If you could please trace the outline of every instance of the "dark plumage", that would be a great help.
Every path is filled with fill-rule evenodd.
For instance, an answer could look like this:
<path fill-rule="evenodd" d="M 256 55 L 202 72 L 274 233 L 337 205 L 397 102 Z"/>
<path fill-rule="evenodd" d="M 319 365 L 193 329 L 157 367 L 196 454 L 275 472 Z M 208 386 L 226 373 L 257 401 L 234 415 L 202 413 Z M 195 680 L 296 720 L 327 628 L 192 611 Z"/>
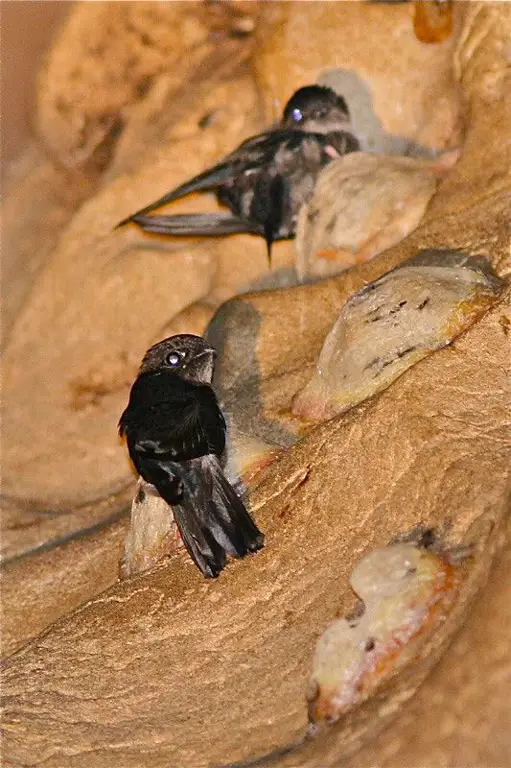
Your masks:
<path fill-rule="evenodd" d="M 129 402 L 119 421 L 119 433 L 126 436 L 130 456 L 135 467 L 143 479 L 155 486 L 161 497 L 173 507 L 174 517 L 188 552 L 205 577 L 216 577 L 225 566 L 226 556 L 241 557 L 262 547 L 264 538 L 252 520 L 244 505 L 223 474 L 221 459 L 225 446 L 226 425 L 211 386 L 215 352 L 202 338 L 191 335 L 177 335 L 169 338 L 149 349 L 145 356 L 138 376 L 131 390 Z"/>
<path fill-rule="evenodd" d="M 273 241 L 294 236 L 299 207 L 311 197 L 318 172 L 332 159 L 359 149 L 358 140 L 349 132 L 349 113 L 345 100 L 329 88 L 314 85 L 302 88 L 295 93 L 287 104 L 279 127 L 248 139 L 216 165 L 193 178 L 121 222 L 118 227 L 133 221 L 149 232 L 172 235 L 224 235 L 244 232 L 263 236 L 266 241 L 269 255 Z M 230 209 L 231 213 L 204 213 L 167 216 L 148 216 L 153 210 L 194 192 L 215 190 L 219 201 Z"/>

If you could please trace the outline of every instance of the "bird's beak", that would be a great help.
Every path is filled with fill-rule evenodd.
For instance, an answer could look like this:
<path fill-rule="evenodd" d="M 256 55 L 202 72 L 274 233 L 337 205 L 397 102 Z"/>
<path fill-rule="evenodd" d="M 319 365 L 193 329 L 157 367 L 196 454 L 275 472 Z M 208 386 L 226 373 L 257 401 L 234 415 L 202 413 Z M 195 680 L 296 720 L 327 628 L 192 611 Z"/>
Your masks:
<path fill-rule="evenodd" d="M 199 353 L 195 355 L 194 355 L 193 359 L 197 359 L 207 355 L 212 354 L 215 358 L 217 353 L 215 349 L 211 347 L 208 347 Z"/>

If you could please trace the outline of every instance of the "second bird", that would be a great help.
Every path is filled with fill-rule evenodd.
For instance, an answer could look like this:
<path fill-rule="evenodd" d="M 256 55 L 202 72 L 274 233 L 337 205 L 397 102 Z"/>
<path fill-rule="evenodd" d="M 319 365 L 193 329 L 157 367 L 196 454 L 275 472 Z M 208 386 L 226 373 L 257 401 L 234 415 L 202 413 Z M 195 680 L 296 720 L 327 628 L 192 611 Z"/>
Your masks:
<path fill-rule="evenodd" d="M 215 351 L 201 337 L 184 334 L 170 337 L 150 348 L 143 359 L 139 374 L 131 390 L 128 404 L 119 422 L 119 433 L 126 436 L 130 456 L 135 467 L 144 480 L 153 485 L 164 500 L 173 507 L 174 518 L 188 552 L 205 577 L 216 577 L 225 566 L 227 554 L 238 558 L 262 548 L 264 537 L 251 518 L 243 503 L 225 477 L 221 462 L 226 440 L 226 425 L 211 384 L 214 366 Z"/>
<path fill-rule="evenodd" d="M 279 127 L 248 139 L 216 165 L 191 179 L 121 222 L 120 226 L 132 221 L 148 232 L 170 235 L 211 236 L 245 233 L 257 234 L 265 238 L 269 256 L 273 241 L 294 237 L 297 216 L 301 206 L 312 194 L 317 176 L 322 168 L 333 159 L 359 149 L 359 142 L 349 131 L 349 113 L 345 100 L 329 88 L 313 85 L 301 88 L 293 95 L 287 104 Z M 192 193 L 215 190 L 219 202 L 227 206 L 231 212 L 164 215 L 148 216 L 153 210 Z"/>

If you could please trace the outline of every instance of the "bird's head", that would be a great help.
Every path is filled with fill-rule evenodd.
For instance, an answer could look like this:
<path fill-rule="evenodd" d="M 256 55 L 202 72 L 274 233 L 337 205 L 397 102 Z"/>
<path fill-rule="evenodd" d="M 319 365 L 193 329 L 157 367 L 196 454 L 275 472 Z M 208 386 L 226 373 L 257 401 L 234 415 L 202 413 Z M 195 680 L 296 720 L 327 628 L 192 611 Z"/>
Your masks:
<path fill-rule="evenodd" d="M 183 379 L 197 383 L 210 384 L 213 376 L 216 351 L 201 337 L 189 334 L 181 334 L 169 337 L 151 347 L 146 353 L 141 364 L 140 373 L 150 372 L 165 369 L 173 371 Z"/>
<path fill-rule="evenodd" d="M 328 87 L 316 85 L 302 87 L 296 91 L 285 106 L 281 126 L 285 128 L 318 133 L 327 133 L 346 130 L 351 122 L 348 108 L 344 98 Z"/>

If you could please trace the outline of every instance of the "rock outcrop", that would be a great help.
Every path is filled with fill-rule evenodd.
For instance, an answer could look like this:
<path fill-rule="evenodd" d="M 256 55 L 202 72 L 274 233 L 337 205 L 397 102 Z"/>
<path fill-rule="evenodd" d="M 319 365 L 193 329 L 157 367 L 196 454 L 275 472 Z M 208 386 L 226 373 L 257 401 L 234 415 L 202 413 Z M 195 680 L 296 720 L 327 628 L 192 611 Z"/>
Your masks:
<path fill-rule="evenodd" d="M 174 73 L 163 71 L 168 32 L 151 51 L 149 81 L 139 67 L 120 90 L 110 60 L 104 66 L 100 100 L 76 100 L 71 132 L 60 142 L 67 124 L 56 98 L 57 55 L 66 57 L 59 94 L 90 80 L 83 56 L 75 73 L 68 65 L 80 50 L 75 29 L 103 12 L 80 3 L 58 40 L 42 82 L 38 119 L 54 157 L 74 167 L 83 160 L 97 189 L 73 216 L 79 195 L 60 208 L 58 239 L 51 247 L 12 325 L 4 356 L 4 486 L 8 497 L 3 542 L 4 565 L 3 757 L 9 765 L 124 768 L 222 765 L 261 757 L 259 764 L 401 768 L 424 765 L 504 766 L 509 755 L 509 640 L 501 629 L 509 623 L 507 526 L 511 440 L 509 425 L 510 380 L 511 154 L 511 9 L 504 3 L 455 4 L 453 33 L 441 43 L 418 41 L 410 4 L 267 3 L 258 16 L 251 3 L 237 4 L 235 33 L 209 28 L 210 5 L 190 10 L 194 28 L 180 35 L 181 51 L 194 39 L 199 47 L 219 42 L 208 67 L 190 57 L 198 79 L 188 101 Z M 263 125 L 261 104 L 271 122 L 271 103 L 329 69 L 353 69 L 373 94 L 375 111 L 385 131 L 438 151 L 463 144 L 460 159 L 441 181 L 417 229 L 399 244 L 326 281 L 293 286 L 293 243 L 275 244 L 278 271 L 268 276 L 263 245 L 247 237 L 216 241 L 175 242 L 112 229 L 125 215 L 206 165 Z M 206 582 L 178 547 L 156 569 L 118 581 L 135 481 L 115 429 L 142 351 L 165 329 L 200 330 L 223 300 L 207 331 L 219 348 L 218 391 L 234 428 L 283 449 L 247 482 L 252 512 L 266 537 L 266 548 L 250 559 L 232 563 L 216 581 Z M 498 300 L 447 347 L 433 351 L 378 394 L 326 422 L 308 427 L 291 411 L 294 398 L 310 379 L 326 336 L 351 295 L 424 249 L 456 249 L 486 258 L 505 285 Z M 307 688 L 316 640 L 332 621 L 357 607 L 348 579 L 365 554 L 431 529 L 446 551 L 467 547 L 471 563 L 445 618 L 433 625 L 415 658 L 388 676 L 366 700 L 307 738 Z M 180 108 L 174 125 L 163 117 L 173 98 Z M 121 114 L 124 122 L 119 136 L 105 116 Z M 147 14 L 178 14 L 146 2 Z M 255 283 L 270 288 L 274 289 L 235 295 Z M 120 50 L 110 34 L 103 55 Z M 135 150 L 149 129 L 149 151 Z M 100 44 L 106 30 L 94 27 Z"/>

